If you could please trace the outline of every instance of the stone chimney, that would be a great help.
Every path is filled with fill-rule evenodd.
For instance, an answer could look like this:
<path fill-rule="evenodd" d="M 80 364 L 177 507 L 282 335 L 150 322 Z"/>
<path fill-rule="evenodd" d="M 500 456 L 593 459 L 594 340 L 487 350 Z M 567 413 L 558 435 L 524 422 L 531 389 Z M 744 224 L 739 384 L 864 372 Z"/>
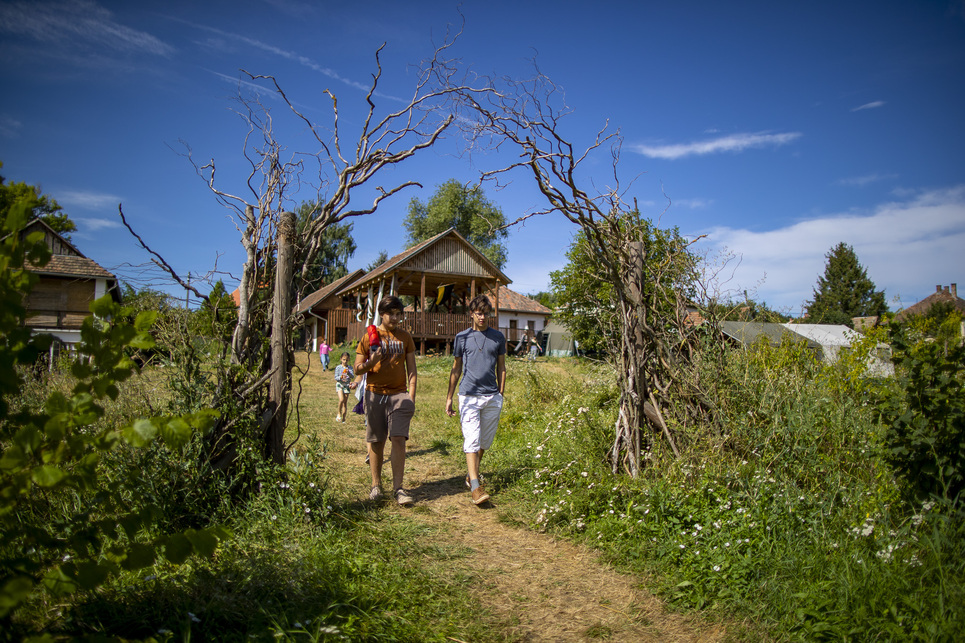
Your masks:
<path fill-rule="evenodd" d="M 942 286 L 940 285 L 936 285 L 936 293 L 941 293 L 942 291 Z"/>
<path fill-rule="evenodd" d="M 957 298 L 957 284 L 953 282 L 950 286 L 950 292 L 952 296 Z"/>

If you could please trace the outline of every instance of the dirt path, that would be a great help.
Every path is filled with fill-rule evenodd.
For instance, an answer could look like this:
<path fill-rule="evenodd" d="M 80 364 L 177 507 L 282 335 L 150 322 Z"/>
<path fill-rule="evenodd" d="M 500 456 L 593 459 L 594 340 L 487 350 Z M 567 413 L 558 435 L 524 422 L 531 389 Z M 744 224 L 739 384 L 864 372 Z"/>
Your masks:
<path fill-rule="evenodd" d="M 596 554 L 586 548 L 500 522 L 498 494 L 484 507 L 474 506 L 464 485 L 465 470 L 456 467 L 457 459 L 444 456 L 439 440 L 423 443 L 415 429 L 409 442 L 405 483 L 417 503 L 411 508 L 400 508 L 390 503 L 385 510 L 404 512 L 413 519 L 425 523 L 450 544 L 473 552 L 453 563 L 482 580 L 478 587 L 478 601 L 506 625 L 506 640 L 523 642 L 576 641 L 718 641 L 726 639 L 726 628 L 664 611 L 661 601 L 639 586 L 640 580 L 616 572 L 600 562 Z M 368 489 L 363 428 L 361 418 L 350 413 L 347 424 L 336 425 L 333 420 L 336 408 L 333 391 L 323 395 L 319 411 L 326 420 L 318 433 L 328 444 L 328 461 L 333 470 L 333 481 L 346 493 L 362 498 Z M 461 443 L 447 440 L 450 451 L 458 451 Z M 420 406 L 432 402 L 419 397 Z M 315 361 L 315 375 L 324 376 L 318 368 Z M 387 464 L 383 480 L 389 474 Z"/>

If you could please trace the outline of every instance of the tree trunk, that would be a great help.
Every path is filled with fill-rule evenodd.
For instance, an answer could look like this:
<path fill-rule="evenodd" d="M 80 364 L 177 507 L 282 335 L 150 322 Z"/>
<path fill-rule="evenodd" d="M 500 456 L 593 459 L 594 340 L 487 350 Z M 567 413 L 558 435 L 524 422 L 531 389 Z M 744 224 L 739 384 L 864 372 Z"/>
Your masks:
<path fill-rule="evenodd" d="M 272 414 L 268 429 L 267 445 L 271 459 L 277 464 L 283 464 L 285 460 L 284 430 L 286 425 L 289 390 L 287 382 L 289 376 L 287 336 L 287 321 L 291 311 L 291 289 L 293 266 L 293 240 L 295 233 L 295 218 L 293 212 L 282 212 L 279 220 L 277 238 L 277 264 L 272 312 L 271 339 L 271 372 L 268 407 Z"/>

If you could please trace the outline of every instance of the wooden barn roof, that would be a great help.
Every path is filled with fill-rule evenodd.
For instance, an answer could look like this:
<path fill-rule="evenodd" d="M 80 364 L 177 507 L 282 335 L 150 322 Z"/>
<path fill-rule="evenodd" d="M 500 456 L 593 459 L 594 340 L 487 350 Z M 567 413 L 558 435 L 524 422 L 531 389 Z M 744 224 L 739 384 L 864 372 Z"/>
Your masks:
<path fill-rule="evenodd" d="M 50 261 L 43 267 L 28 265 L 27 269 L 33 273 L 41 275 L 74 278 L 95 279 L 100 278 L 116 280 L 114 275 L 94 261 L 88 258 L 73 244 L 51 228 L 43 219 L 35 218 L 20 232 L 21 238 L 35 231 L 42 231 L 45 235 L 45 240 L 52 253 Z"/>
<path fill-rule="evenodd" d="M 306 296 L 296 307 L 296 314 L 302 314 L 333 296 L 341 289 L 360 278 L 364 273 L 363 269 L 358 269 Z"/>
<path fill-rule="evenodd" d="M 427 287 L 431 290 L 452 283 L 467 283 L 474 279 L 493 281 L 503 284 L 511 283 L 510 279 L 454 229 L 450 229 L 411 247 L 386 261 L 356 281 L 342 288 L 337 294 L 343 295 L 364 291 L 370 287 L 376 287 L 381 281 L 390 281 L 393 275 L 397 276 L 396 289 L 397 294 L 419 294 L 420 283 L 415 283 L 410 279 L 415 275 L 427 275 Z"/>
<path fill-rule="evenodd" d="M 37 274 L 48 276 L 92 278 L 116 279 L 114 275 L 89 258 L 81 256 L 53 255 L 48 263 L 44 267 L 28 266 L 28 270 Z"/>

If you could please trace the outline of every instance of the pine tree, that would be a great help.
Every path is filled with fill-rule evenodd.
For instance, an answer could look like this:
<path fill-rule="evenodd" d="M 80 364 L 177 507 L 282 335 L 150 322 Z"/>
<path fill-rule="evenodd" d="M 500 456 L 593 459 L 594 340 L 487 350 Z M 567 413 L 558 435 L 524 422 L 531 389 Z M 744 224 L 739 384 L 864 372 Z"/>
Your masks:
<path fill-rule="evenodd" d="M 859 262 L 853 248 L 842 241 L 828 252 L 824 275 L 819 277 L 813 300 L 808 303 L 807 313 L 809 321 L 813 323 L 853 325 L 852 318 L 880 315 L 888 311 L 883 291 L 876 290 L 865 269 Z"/>

